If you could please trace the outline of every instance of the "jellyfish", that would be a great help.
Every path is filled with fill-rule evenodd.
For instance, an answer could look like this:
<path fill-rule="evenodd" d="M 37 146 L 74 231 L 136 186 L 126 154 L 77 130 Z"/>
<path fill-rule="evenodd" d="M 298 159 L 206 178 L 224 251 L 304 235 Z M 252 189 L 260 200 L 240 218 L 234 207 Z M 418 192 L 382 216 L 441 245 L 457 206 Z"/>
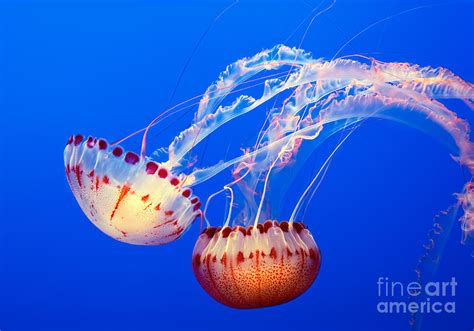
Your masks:
<path fill-rule="evenodd" d="M 191 189 L 182 186 L 181 179 L 164 166 L 147 158 L 140 159 L 138 155 L 133 152 L 125 152 L 121 146 L 112 146 L 104 139 L 89 137 L 85 140 L 82 135 L 70 136 L 64 152 L 66 175 L 69 185 L 81 208 L 92 223 L 105 233 L 113 238 L 130 244 L 159 245 L 173 241 L 180 237 L 187 228 L 199 214 L 200 203 L 198 198 L 193 194 Z"/>
<path fill-rule="evenodd" d="M 279 45 L 263 54 L 284 53 L 293 58 L 290 71 L 282 76 L 265 79 L 263 94 L 256 97 L 240 96 L 228 106 L 220 106 L 216 113 L 210 113 L 207 107 L 212 107 L 215 100 L 222 102 L 227 95 L 218 88 L 222 86 L 233 86 L 232 82 L 256 73 L 246 69 L 255 57 L 243 59 L 230 66 L 208 90 L 201 102 L 197 119 L 206 124 L 206 130 L 214 130 L 225 122 L 268 103 L 270 99 L 274 101 L 253 146 L 249 146 L 243 155 L 191 174 L 188 180 L 196 184 L 204 181 L 215 173 L 232 166 L 233 180 L 208 198 L 203 212 L 204 218 L 212 197 L 225 191 L 229 197 L 228 212 L 224 225 L 217 227 L 208 226 L 198 238 L 192 256 L 193 271 L 201 287 L 217 301 L 234 308 L 257 308 L 285 303 L 296 298 L 307 290 L 315 280 L 321 266 L 321 253 L 310 231 L 300 218 L 305 207 L 311 199 L 336 151 L 356 128 L 369 118 L 381 118 L 406 124 L 432 135 L 443 142 L 453 154 L 453 158 L 473 174 L 474 170 L 474 151 L 468 122 L 446 106 L 445 99 L 460 99 L 469 109 L 473 110 L 474 86 L 444 68 L 423 67 L 407 63 L 388 63 L 357 55 L 330 60 L 314 59 L 305 51 Z M 319 145 L 336 133 L 350 131 L 336 147 L 301 196 L 286 220 L 278 211 L 278 206 L 287 193 L 282 183 L 290 183 L 293 177 L 284 170 L 291 167 L 298 169 Z M 461 219 L 464 243 L 473 238 L 474 230 L 473 204 L 474 190 L 470 178 L 458 195 L 456 204 L 464 209 Z M 186 150 L 186 141 L 193 131 L 193 127 L 181 134 L 170 150 L 179 155 Z M 273 70 L 281 65 L 270 60 L 263 66 L 264 70 Z M 279 96 L 284 98 L 277 106 Z"/>
<path fill-rule="evenodd" d="M 227 227 L 221 228 L 209 227 L 200 235 L 193 252 L 193 270 L 200 284 L 208 294 L 222 304 L 235 308 L 257 308 L 276 305 L 290 301 L 305 292 L 315 280 L 321 264 L 321 256 L 319 248 L 306 226 L 300 222 L 291 223 L 268 220 L 264 223 L 246 228 L 239 226 L 233 228 Z"/>

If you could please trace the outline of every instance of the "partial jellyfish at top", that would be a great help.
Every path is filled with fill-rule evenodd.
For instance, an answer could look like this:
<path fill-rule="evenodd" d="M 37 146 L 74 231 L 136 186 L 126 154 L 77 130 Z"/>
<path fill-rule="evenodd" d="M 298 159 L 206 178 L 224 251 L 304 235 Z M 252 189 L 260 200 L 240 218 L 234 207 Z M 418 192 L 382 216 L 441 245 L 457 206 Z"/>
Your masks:
<path fill-rule="evenodd" d="M 243 155 L 202 170 L 195 170 L 190 179 L 193 184 L 203 182 L 215 173 L 232 166 L 232 180 L 208 199 L 203 212 L 205 217 L 213 197 L 224 192 L 228 195 L 229 202 L 227 215 L 221 226 L 206 228 L 197 240 L 192 257 L 193 270 L 198 281 L 208 294 L 221 303 L 234 308 L 256 308 L 275 305 L 290 301 L 305 292 L 317 277 L 321 263 L 320 250 L 307 226 L 301 222 L 302 211 L 311 199 L 336 151 L 356 128 L 369 118 L 381 118 L 404 123 L 436 137 L 446 144 L 456 160 L 472 174 L 474 170 L 473 153 L 469 124 L 443 103 L 447 99 L 461 99 L 468 108 L 473 110 L 474 86 L 446 69 L 426 67 L 405 63 L 388 63 L 361 56 L 343 57 L 332 60 L 314 59 L 304 50 L 280 45 L 249 58 L 242 59 L 229 66 L 209 89 L 201 102 L 196 124 L 180 135 L 172 149 L 180 154 L 180 148 L 200 123 L 206 123 L 206 130 L 212 131 L 225 122 L 252 110 L 266 106 L 270 109 L 253 145 L 248 147 Z M 295 205 L 291 214 L 285 216 L 278 213 L 278 205 L 288 193 L 285 188 L 313 151 L 332 135 L 341 131 L 346 134 L 326 160 Z M 207 112 L 230 91 L 221 92 L 221 87 L 232 86 L 263 71 L 278 70 L 287 65 L 291 68 L 282 75 L 265 79 L 262 93 L 256 97 L 241 95 L 227 106 L 222 106 L 214 113 Z M 457 196 L 456 206 L 461 206 L 463 210 L 461 220 L 464 242 L 472 238 L 474 229 L 473 186 L 471 178 Z M 282 170 L 292 167 L 296 169 L 291 174 Z M 285 63 L 280 63 L 279 58 L 294 59 Z M 252 70 L 258 61 L 260 70 Z"/>

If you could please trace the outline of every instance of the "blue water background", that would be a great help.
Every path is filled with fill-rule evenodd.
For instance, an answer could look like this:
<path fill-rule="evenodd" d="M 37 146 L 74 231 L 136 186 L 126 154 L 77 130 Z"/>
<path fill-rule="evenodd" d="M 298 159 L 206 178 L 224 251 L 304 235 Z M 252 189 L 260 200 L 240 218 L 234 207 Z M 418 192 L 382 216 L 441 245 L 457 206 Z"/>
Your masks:
<path fill-rule="evenodd" d="M 414 279 L 413 271 L 435 214 L 451 205 L 464 182 L 461 170 L 451 158 L 449 150 L 429 136 L 400 124 L 382 121 L 367 121 L 339 151 L 305 218 L 323 252 L 322 270 L 314 285 L 304 295 L 291 303 L 266 309 L 243 311 L 230 309 L 212 300 L 199 286 L 191 271 L 191 253 L 200 227 L 197 223 L 180 241 L 161 247 L 138 247 L 117 242 L 102 234 L 86 219 L 68 188 L 63 169 L 63 148 L 70 134 L 81 133 L 116 139 L 144 125 L 166 107 L 182 67 L 204 30 L 228 2 L 208 1 L 20 1 L 0 1 L 0 195 L 0 331 L 33 330 L 408 330 L 408 315 L 383 315 L 376 312 L 378 276 L 406 282 Z M 449 68 L 470 82 L 474 81 L 473 2 L 444 1 L 445 5 L 424 7 L 378 24 L 351 42 L 342 54 L 369 53 L 383 61 L 403 61 Z M 201 93 L 225 66 L 235 60 L 285 41 L 318 1 L 242 1 L 223 16 L 210 31 L 189 64 L 172 104 Z M 331 58 L 348 39 L 375 21 L 420 5 L 433 5 L 433 1 L 338 1 L 331 10 L 315 21 L 302 45 L 316 57 Z M 460 245 L 461 229 L 456 221 L 435 279 L 444 280 L 457 277 L 456 314 L 431 314 L 425 318 L 423 330 L 473 330 L 474 270 L 471 248 Z M 153 131 L 153 145 L 164 145 L 192 118 L 189 114 Z M 208 142 L 207 161 L 222 158 L 229 142 L 216 136 Z M 224 222 L 223 198 L 209 214 L 214 225 Z M 217 179 L 195 189 L 203 199 L 219 187 Z M 305 171 L 295 178 L 302 188 L 311 176 Z M 277 217 L 287 218 L 294 201 L 293 197 Z M 298 45 L 303 30 L 299 30 L 287 44 Z M 248 123 L 241 122 L 242 140 L 247 139 Z M 469 118 L 461 103 L 450 103 Z M 323 158 L 317 155 L 309 160 L 317 166 Z M 134 139 L 129 146 L 138 151 L 139 141 Z"/>

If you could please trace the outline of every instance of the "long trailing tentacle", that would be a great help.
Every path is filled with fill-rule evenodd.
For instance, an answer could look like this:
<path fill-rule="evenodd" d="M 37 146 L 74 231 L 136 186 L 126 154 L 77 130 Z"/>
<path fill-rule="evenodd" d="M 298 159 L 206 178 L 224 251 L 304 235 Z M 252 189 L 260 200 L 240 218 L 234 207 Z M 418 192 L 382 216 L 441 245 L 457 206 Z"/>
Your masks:
<path fill-rule="evenodd" d="M 179 165 L 180 160 L 196 145 L 215 130 L 226 123 L 240 116 L 257 108 L 275 96 L 289 89 L 293 89 L 308 83 L 316 82 L 322 87 L 321 96 L 326 88 L 326 93 L 349 86 L 354 80 L 360 82 L 367 81 L 371 83 L 400 84 L 407 90 L 422 91 L 426 96 L 434 98 L 449 98 L 471 99 L 472 84 L 467 83 L 447 70 L 440 68 L 435 69 L 428 67 L 423 68 L 405 63 L 386 63 L 378 62 L 374 65 L 368 65 L 353 60 L 339 59 L 333 61 L 311 60 L 307 58 L 308 63 L 302 66 L 286 79 L 278 78 L 266 80 L 262 95 L 258 98 L 243 95 L 239 97 L 229 106 L 221 106 L 215 111 L 198 113 L 198 120 L 190 127 L 179 134 L 169 146 L 169 160 L 166 166 L 173 167 Z M 215 102 L 220 102 L 219 91 L 214 91 L 217 86 L 224 87 L 226 83 L 235 83 L 236 78 L 230 73 L 241 72 L 244 77 L 246 68 L 241 64 L 232 70 L 228 69 L 226 77 L 214 84 L 208 95 L 211 99 L 203 98 L 200 103 L 206 105 L 205 109 L 211 109 Z M 298 58 L 296 50 L 281 46 L 276 48 L 285 54 L 285 58 L 289 57 L 288 52 L 291 51 L 292 59 Z M 267 58 L 261 55 L 256 58 L 260 61 Z M 245 58 L 243 63 L 254 62 Z M 282 65 L 279 60 L 275 66 Z M 263 53 L 268 55 L 268 51 Z"/>
<path fill-rule="evenodd" d="M 474 173 L 474 149 L 469 136 L 470 130 L 468 124 L 436 99 L 454 98 L 470 100 L 474 97 L 474 88 L 447 70 L 439 68 L 424 68 L 404 63 L 378 63 L 368 66 L 352 60 L 336 60 L 335 63 L 312 63 L 303 67 L 282 85 L 292 81 L 295 87 L 294 93 L 281 109 L 276 111 L 261 143 L 256 149 L 234 159 L 203 169 L 197 169 L 191 173 L 187 180 L 187 185 L 196 185 L 208 179 L 224 169 L 234 165 L 238 168 L 242 161 L 254 173 L 271 170 L 280 163 L 283 167 L 287 159 L 297 152 L 300 140 L 311 140 L 316 145 L 322 142 L 322 135 L 328 137 L 344 125 L 357 123 L 364 119 L 373 117 L 384 118 L 401 122 L 423 129 L 428 127 L 427 122 L 433 123 L 437 131 L 446 133 L 451 139 L 452 151 L 458 154 L 458 161 Z M 462 196 L 466 209 L 463 226 L 471 231 L 474 223 L 470 205 L 472 190 L 466 189 Z M 333 80 L 337 73 L 339 79 Z M 257 215 L 262 206 L 260 202 Z"/>

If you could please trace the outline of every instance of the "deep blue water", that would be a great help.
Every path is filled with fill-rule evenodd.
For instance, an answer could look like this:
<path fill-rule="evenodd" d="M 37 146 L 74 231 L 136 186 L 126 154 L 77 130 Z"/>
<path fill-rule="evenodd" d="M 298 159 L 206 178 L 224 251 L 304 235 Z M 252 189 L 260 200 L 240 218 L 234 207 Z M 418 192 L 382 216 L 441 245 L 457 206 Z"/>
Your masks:
<path fill-rule="evenodd" d="M 445 147 L 423 133 L 396 123 L 368 120 L 339 151 L 305 218 L 324 254 L 320 275 L 310 290 L 297 300 L 281 306 L 251 311 L 232 310 L 213 301 L 199 286 L 191 271 L 191 253 L 200 227 L 196 224 L 180 241 L 160 247 L 138 247 L 117 242 L 100 233 L 84 216 L 68 187 L 63 170 L 63 148 L 70 134 L 81 133 L 117 139 L 146 124 L 170 103 L 170 97 L 184 63 L 207 26 L 229 2 L 197 1 L 160 2 L 156 1 L 0 1 L 1 195 L 0 226 L 0 331 L 37 330 L 409 330 L 407 314 L 384 315 L 376 312 L 378 276 L 406 282 L 414 279 L 413 271 L 435 214 L 454 203 L 453 192 L 459 192 L 464 184 L 463 175 Z M 442 6 L 430 6 L 397 16 L 373 27 L 349 44 L 342 54 L 369 53 L 384 61 L 404 61 L 448 68 L 469 81 L 474 81 L 473 22 L 474 2 L 444 1 Z M 318 1 L 240 1 L 214 25 L 192 59 L 172 103 L 202 93 L 228 63 L 285 41 Z M 340 1 L 312 25 L 302 46 L 316 56 L 331 58 L 345 41 L 375 21 L 417 6 L 432 5 L 433 1 Z M 474 270 L 470 247 L 460 245 L 461 229 L 456 221 L 435 277 L 441 281 L 457 277 L 456 314 L 429 314 L 425 318 L 422 330 L 473 330 Z M 172 127 L 155 131 L 153 141 L 164 146 L 192 115 L 169 122 Z M 217 138 L 210 141 L 206 158 L 218 158 L 226 143 Z M 195 189 L 203 199 L 219 186 L 217 179 Z M 209 215 L 216 225 L 223 222 L 223 211 L 218 208 Z M 287 43 L 297 46 L 303 32 L 299 29 Z M 304 172 L 295 181 L 307 182 L 310 176 Z M 452 103 L 453 108 L 463 110 L 461 103 Z M 138 139 L 130 147 L 139 148 Z"/>

